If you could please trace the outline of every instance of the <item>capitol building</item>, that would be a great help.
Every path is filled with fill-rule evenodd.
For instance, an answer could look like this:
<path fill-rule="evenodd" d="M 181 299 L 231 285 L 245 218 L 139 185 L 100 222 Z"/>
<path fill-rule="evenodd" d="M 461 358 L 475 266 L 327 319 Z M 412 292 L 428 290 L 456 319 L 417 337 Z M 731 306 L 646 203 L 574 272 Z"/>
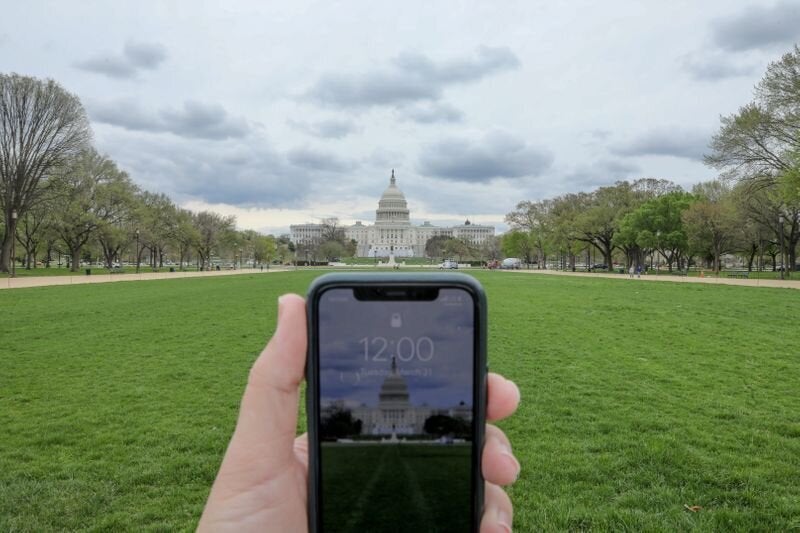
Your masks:
<path fill-rule="evenodd" d="M 423 434 L 425 421 L 432 415 L 443 415 L 461 419 L 467 422 L 472 422 L 472 413 L 471 406 L 463 402 L 458 405 L 447 408 L 434 408 L 426 405 L 414 406 L 411 402 L 407 383 L 393 356 L 390 372 L 385 378 L 380 389 L 377 406 L 372 407 L 365 404 L 350 409 L 353 418 L 362 422 L 361 435 L 418 435 Z M 328 416 L 336 410 L 348 409 L 343 401 L 339 400 L 325 404 L 321 410 L 322 417 Z"/>
<path fill-rule="evenodd" d="M 389 185 L 384 191 L 379 201 L 374 225 L 366 225 L 358 221 L 353 225 L 344 227 L 346 241 L 354 240 L 357 244 L 356 257 L 387 257 L 393 253 L 395 257 L 425 257 L 425 245 L 431 237 L 442 236 L 463 240 L 474 245 L 479 245 L 494 236 L 495 230 L 493 226 L 472 224 L 468 219 L 464 224 L 447 227 L 435 226 L 426 221 L 421 225 L 412 225 L 410 221 L 410 212 L 404 194 L 397 186 L 393 169 Z M 323 224 L 300 224 L 290 226 L 290 239 L 296 245 L 316 245 L 322 242 Z"/>

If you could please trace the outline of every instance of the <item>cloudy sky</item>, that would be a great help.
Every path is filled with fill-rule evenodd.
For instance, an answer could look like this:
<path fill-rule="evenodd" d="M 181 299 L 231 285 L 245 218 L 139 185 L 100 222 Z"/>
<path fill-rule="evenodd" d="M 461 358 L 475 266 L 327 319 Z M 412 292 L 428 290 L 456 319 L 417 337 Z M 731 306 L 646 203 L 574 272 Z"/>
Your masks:
<path fill-rule="evenodd" d="M 377 405 L 382 384 L 391 371 L 391 360 L 394 356 L 397 368 L 406 381 L 412 405 L 448 408 L 463 403 L 472 406 L 472 383 L 473 339 L 471 334 L 474 320 L 471 297 L 462 289 L 442 289 L 435 302 L 414 302 L 356 301 L 352 289 L 330 289 L 320 297 L 320 393 L 323 404 L 343 399 L 350 408 L 363 404 L 373 407 Z M 401 322 L 393 324 L 392 316 L 398 316 Z"/>
<path fill-rule="evenodd" d="M 442 2 L 223 2 L 62 2 L 0 0 L 0 71 L 54 78 L 81 98 L 91 117 L 97 147 L 119 163 L 143 188 L 168 194 L 181 205 L 237 215 L 240 227 L 283 233 L 289 225 L 335 215 L 347 222 L 373 220 L 376 203 L 394 167 L 416 222 L 451 223 L 468 218 L 504 229 L 503 216 L 521 199 L 540 199 L 642 176 L 670 179 L 687 186 L 716 175 L 700 161 L 721 114 L 731 113 L 748 101 L 767 64 L 800 40 L 800 1 L 529 1 L 496 3 Z"/>

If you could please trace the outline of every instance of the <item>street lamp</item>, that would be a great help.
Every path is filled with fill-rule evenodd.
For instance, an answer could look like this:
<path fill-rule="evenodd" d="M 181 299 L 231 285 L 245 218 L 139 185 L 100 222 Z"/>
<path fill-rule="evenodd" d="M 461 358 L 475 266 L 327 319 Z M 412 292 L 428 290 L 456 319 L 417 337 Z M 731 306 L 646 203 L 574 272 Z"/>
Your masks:
<path fill-rule="evenodd" d="M 140 232 L 138 228 L 135 230 L 136 244 L 136 273 L 138 274 L 140 271 L 140 246 L 139 242 Z"/>
<path fill-rule="evenodd" d="M 12 265 L 11 278 L 15 277 L 16 269 L 15 263 L 16 263 L 15 249 L 16 237 L 16 222 L 18 215 L 17 210 L 13 209 L 11 213 L 11 226 L 13 230 L 11 238 L 12 240 L 11 247 L 11 261 Z"/>
<path fill-rule="evenodd" d="M 784 253 L 784 223 L 785 219 L 783 213 L 779 217 L 780 244 L 781 265 L 780 274 L 780 280 L 785 279 L 785 275 L 786 263 Z"/>

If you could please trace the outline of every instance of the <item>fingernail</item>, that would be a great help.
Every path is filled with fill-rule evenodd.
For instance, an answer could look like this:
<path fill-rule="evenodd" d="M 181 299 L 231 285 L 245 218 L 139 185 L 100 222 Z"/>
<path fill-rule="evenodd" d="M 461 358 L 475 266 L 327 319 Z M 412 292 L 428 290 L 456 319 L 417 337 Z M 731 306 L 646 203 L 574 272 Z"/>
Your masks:
<path fill-rule="evenodd" d="M 504 450 L 502 453 L 513 466 L 515 474 L 514 477 L 516 482 L 519 477 L 521 470 L 521 466 L 517 458 L 508 450 Z"/>
<path fill-rule="evenodd" d="M 499 509 L 497 513 L 497 522 L 500 527 L 505 531 L 509 533 L 513 532 L 512 531 L 511 526 L 511 517 L 509 513 L 503 509 Z"/>

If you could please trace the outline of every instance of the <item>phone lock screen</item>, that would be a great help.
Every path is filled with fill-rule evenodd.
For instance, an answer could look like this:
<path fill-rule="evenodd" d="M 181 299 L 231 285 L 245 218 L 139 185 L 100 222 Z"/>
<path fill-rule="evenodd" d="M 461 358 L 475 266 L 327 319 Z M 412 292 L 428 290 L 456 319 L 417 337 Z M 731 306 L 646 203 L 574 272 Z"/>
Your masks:
<path fill-rule="evenodd" d="M 372 301 L 358 298 L 358 288 L 331 288 L 320 296 L 318 311 L 318 415 L 320 524 L 325 532 L 404 531 L 469 531 L 473 529 L 473 486 L 475 303 L 469 292 L 460 288 L 440 288 L 427 300 Z"/>

